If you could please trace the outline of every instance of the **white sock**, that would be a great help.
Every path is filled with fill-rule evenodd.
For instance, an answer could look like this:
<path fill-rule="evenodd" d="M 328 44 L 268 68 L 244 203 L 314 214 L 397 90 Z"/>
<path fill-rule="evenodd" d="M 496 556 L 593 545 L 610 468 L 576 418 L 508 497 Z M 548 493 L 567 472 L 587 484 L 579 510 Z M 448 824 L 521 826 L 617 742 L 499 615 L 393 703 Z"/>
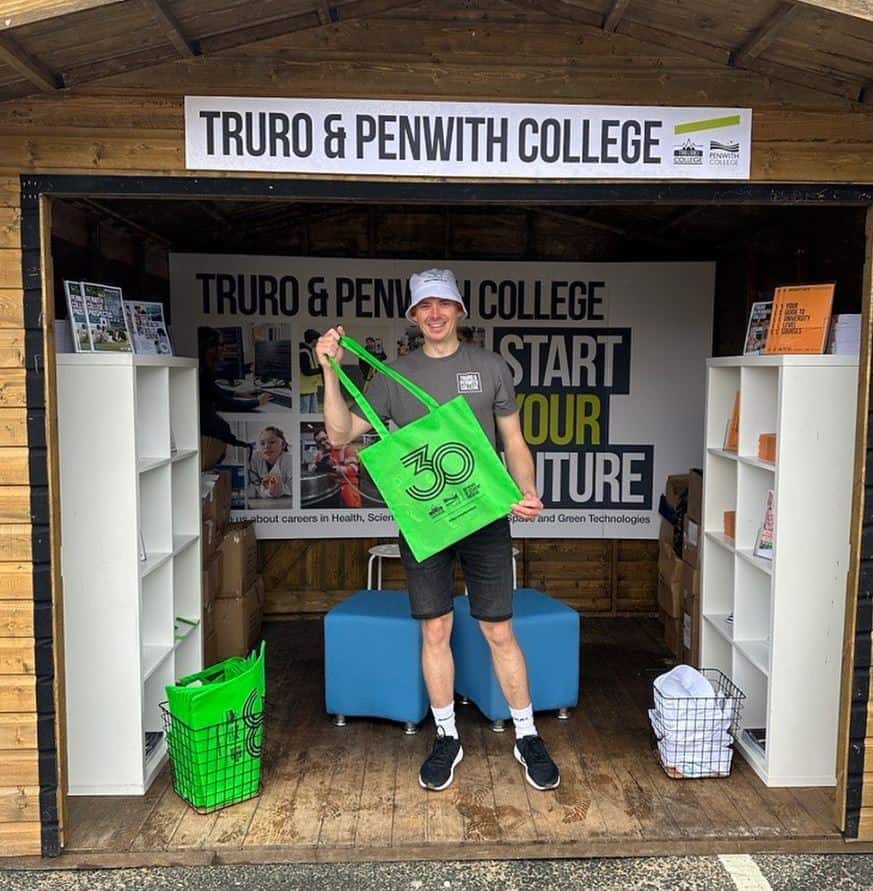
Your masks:
<path fill-rule="evenodd" d="M 460 738 L 456 727 L 455 720 L 454 701 L 442 708 L 431 707 L 431 708 L 437 728 L 442 730 L 445 736 Z"/>
<path fill-rule="evenodd" d="M 536 727 L 534 723 L 532 703 L 521 709 L 514 709 L 510 707 L 511 716 L 514 724 L 516 739 L 520 739 L 526 736 L 537 735 Z"/>

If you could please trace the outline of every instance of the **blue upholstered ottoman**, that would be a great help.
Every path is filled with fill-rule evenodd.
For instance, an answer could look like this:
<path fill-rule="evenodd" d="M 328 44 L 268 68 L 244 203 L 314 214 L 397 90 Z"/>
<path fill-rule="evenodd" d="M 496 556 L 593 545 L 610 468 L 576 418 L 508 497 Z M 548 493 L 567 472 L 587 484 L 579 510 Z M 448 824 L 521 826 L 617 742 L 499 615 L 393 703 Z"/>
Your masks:
<path fill-rule="evenodd" d="M 559 710 L 575 706 L 578 702 L 580 675 L 580 617 L 577 612 L 559 601 L 535 589 L 515 589 L 513 607 L 513 626 L 526 658 L 534 711 Z M 470 614 L 468 597 L 455 597 L 452 642 L 455 665 L 455 688 L 458 693 L 474 702 L 490 721 L 501 721 L 510 718 L 509 708 L 500 688 L 492 666 L 490 650 L 477 621 Z"/>
<path fill-rule="evenodd" d="M 419 622 L 411 617 L 409 599 L 405 591 L 361 590 L 329 611 L 324 620 L 325 652 L 325 695 L 327 712 L 335 716 L 364 716 L 385 718 L 413 725 L 419 723 L 428 711 L 429 703 L 421 669 L 421 634 Z"/>

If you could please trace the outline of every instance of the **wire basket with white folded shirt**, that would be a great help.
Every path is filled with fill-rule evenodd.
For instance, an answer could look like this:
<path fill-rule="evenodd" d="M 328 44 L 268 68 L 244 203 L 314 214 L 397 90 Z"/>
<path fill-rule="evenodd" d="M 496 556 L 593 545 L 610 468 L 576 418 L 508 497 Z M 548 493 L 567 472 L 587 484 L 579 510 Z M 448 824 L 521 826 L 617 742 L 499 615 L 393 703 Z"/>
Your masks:
<path fill-rule="evenodd" d="M 725 675 L 716 669 L 697 670 L 688 665 L 680 665 L 654 680 L 654 708 L 649 710 L 649 717 L 656 741 L 659 760 L 667 775 L 673 778 L 725 777 L 730 774 L 735 741 L 740 721 L 745 694 Z"/>

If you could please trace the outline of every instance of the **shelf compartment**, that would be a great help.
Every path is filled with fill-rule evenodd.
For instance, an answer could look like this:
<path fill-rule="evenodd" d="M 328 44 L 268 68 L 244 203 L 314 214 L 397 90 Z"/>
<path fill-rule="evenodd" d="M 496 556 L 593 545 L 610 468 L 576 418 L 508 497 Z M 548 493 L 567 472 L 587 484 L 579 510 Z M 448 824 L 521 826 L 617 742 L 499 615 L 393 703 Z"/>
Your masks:
<path fill-rule="evenodd" d="M 760 572 L 748 562 L 741 560 L 736 562 L 735 571 L 736 584 L 735 589 L 735 640 L 742 641 L 768 640 L 771 634 L 772 625 L 771 612 L 771 594 L 770 577 Z M 762 670 L 769 670 L 769 659 L 763 662 Z"/>
<path fill-rule="evenodd" d="M 182 616 L 192 619 L 200 619 L 202 607 L 202 575 L 199 548 L 193 546 L 189 546 L 179 553 L 173 560 L 173 617 Z"/>
<path fill-rule="evenodd" d="M 758 437 L 764 433 L 776 433 L 778 426 L 778 394 L 780 369 L 776 367 L 747 366 L 741 369 L 742 404 L 740 414 L 739 451 L 741 455 L 758 455 Z"/>
<path fill-rule="evenodd" d="M 722 532 L 706 532 L 705 537 L 725 550 L 730 553 L 734 553 L 735 549 L 734 540 Z"/>
<path fill-rule="evenodd" d="M 136 366 L 134 370 L 135 380 L 135 405 L 137 456 L 161 457 L 169 459 L 170 455 L 169 420 L 169 380 L 167 368 L 154 366 Z"/>
<path fill-rule="evenodd" d="M 148 555 L 146 560 L 139 563 L 139 571 L 140 577 L 144 579 L 171 559 L 173 555 L 171 552 L 161 552 Z"/>
<path fill-rule="evenodd" d="M 771 577 L 773 568 L 773 561 L 755 555 L 753 549 L 738 549 L 736 552 L 740 558 L 760 571 Z"/>
<path fill-rule="evenodd" d="M 145 644 L 142 648 L 142 661 L 143 681 L 148 680 L 151 676 L 172 653 L 174 648 L 173 646 L 150 644 Z"/>
<path fill-rule="evenodd" d="M 152 751 L 145 759 L 144 766 L 144 784 L 147 789 L 162 767 L 167 758 L 167 743 L 165 737 L 160 740 Z"/>
<path fill-rule="evenodd" d="M 198 462 L 188 461 L 182 461 L 171 464 L 172 511 L 172 531 L 174 539 L 181 536 L 189 537 L 199 534 L 201 524 L 200 505 L 200 470 Z"/>
<path fill-rule="evenodd" d="M 169 372 L 169 421 L 175 447 L 180 451 L 197 451 L 199 444 L 199 431 L 196 413 L 191 413 L 191 406 L 197 404 L 198 382 L 198 371 L 196 366 L 192 367 L 170 367 Z"/>
<path fill-rule="evenodd" d="M 727 425 L 732 413 L 736 394 L 740 389 L 740 367 L 724 367 L 722 368 L 711 368 L 708 376 L 706 416 L 707 417 L 706 444 L 707 448 L 723 449 Z"/>
<path fill-rule="evenodd" d="M 738 463 L 733 460 L 725 460 L 708 454 L 704 474 L 709 476 L 706 486 L 706 496 L 704 500 L 704 529 L 713 532 L 722 532 L 724 528 L 724 512 L 737 509 L 737 493 Z"/>
<path fill-rule="evenodd" d="M 775 490 L 775 478 L 772 471 L 741 462 L 738 466 L 738 491 L 736 525 L 736 545 L 738 550 L 749 551 L 754 549 L 759 527 L 763 524 L 768 491 Z"/>
<path fill-rule="evenodd" d="M 727 676 L 731 676 L 733 655 L 731 643 L 727 641 L 721 632 L 709 621 L 703 621 L 700 628 L 702 639 L 702 651 L 705 655 L 705 668 L 717 669 Z"/>
<path fill-rule="evenodd" d="M 174 614 L 173 605 L 171 564 L 166 562 L 142 580 L 141 602 L 140 635 L 142 647 L 172 647 Z"/>
<path fill-rule="evenodd" d="M 171 496 L 171 479 L 169 463 L 139 476 L 139 500 L 140 528 L 147 555 L 170 552 L 172 548 L 172 531 L 169 520 L 172 511 Z"/>
<path fill-rule="evenodd" d="M 705 614 L 704 618 L 728 643 L 733 644 L 733 621 L 728 621 L 730 614 Z"/>
<path fill-rule="evenodd" d="M 199 536 L 200 535 L 195 534 L 191 535 L 173 535 L 173 547 L 172 556 L 179 556 L 183 551 L 198 540 Z"/>
<path fill-rule="evenodd" d="M 714 545 L 715 533 L 706 533 L 704 548 L 704 558 L 702 564 L 702 613 L 710 615 L 731 613 L 735 610 L 734 597 L 734 584 L 735 560 L 732 549 Z"/>
<path fill-rule="evenodd" d="M 769 676 L 770 650 L 770 642 L 766 640 L 740 640 L 734 639 L 734 646 L 749 662 L 756 669 L 764 676 Z"/>
<path fill-rule="evenodd" d="M 171 459 L 172 463 L 180 462 L 198 455 L 198 451 L 195 449 L 177 449 L 177 451 L 173 453 Z"/>
<path fill-rule="evenodd" d="M 771 462 L 765 461 L 753 455 L 740 455 L 737 460 L 741 463 L 767 471 L 774 474 L 777 466 Z"/>

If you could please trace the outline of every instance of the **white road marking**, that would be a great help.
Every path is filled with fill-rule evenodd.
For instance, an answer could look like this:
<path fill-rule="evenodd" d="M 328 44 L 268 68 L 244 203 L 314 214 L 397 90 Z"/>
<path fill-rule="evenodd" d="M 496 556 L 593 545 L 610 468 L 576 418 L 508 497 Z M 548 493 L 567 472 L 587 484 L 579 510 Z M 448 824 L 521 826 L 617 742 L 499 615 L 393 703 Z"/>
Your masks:
<path fill-rule="evenodd" d="M 719 861 L 730 877 L 738 891 L 771 891 L 771 886 L 751 856 L 739 854 L 740 855 L 718 855 Z"/>

